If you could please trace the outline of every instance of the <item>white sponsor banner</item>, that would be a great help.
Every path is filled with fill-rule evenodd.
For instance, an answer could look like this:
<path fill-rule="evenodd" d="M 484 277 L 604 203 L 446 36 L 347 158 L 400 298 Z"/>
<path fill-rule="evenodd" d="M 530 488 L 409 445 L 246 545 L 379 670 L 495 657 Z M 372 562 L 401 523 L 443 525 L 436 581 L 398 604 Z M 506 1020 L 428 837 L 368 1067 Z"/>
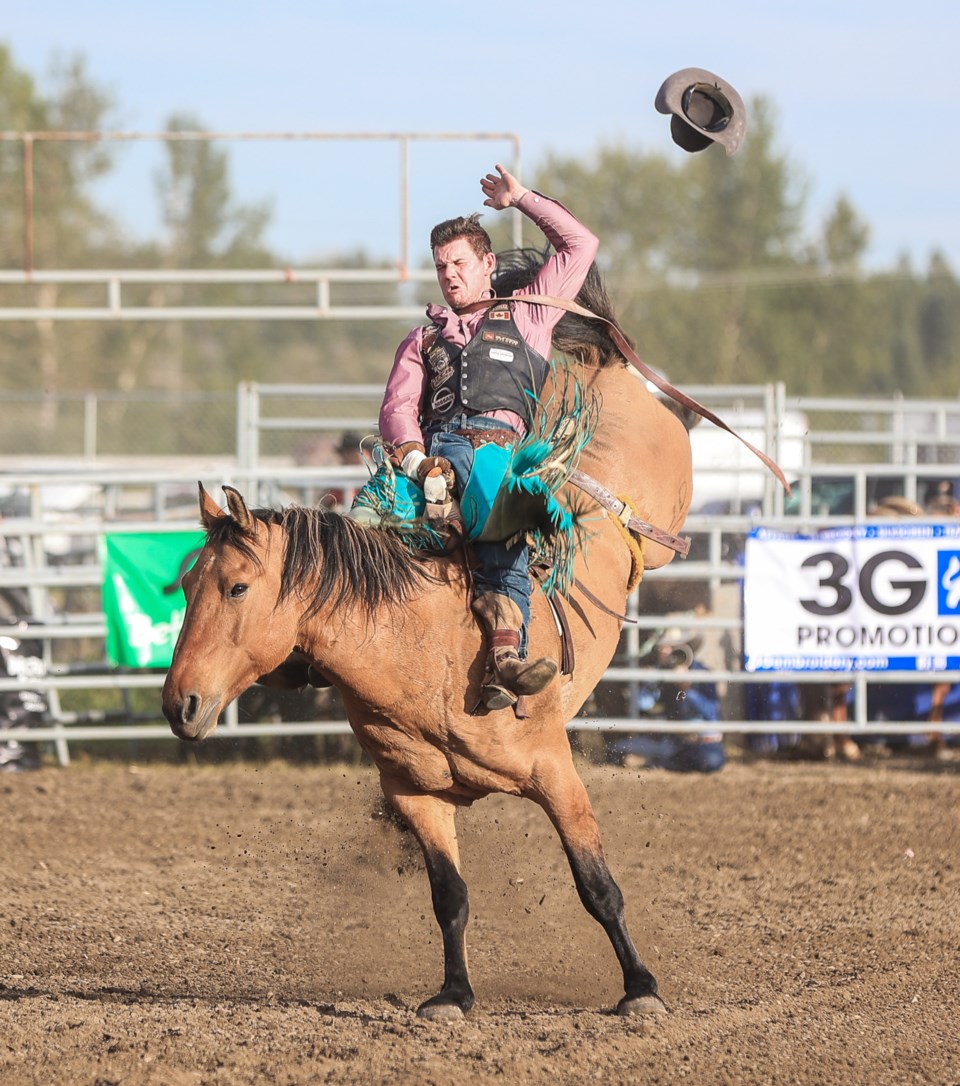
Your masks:
<path fill-rule="evenodd" d="M 746 542 L 744 593 L 744 652 L 747 671 L 774 670 L 907 670 L 920 671 L 960 669 L 960 524 L 909 523 L 890 525 L 865 525 L 825 531 L 814 536 L 791 535 L 764 529 L 753 530 Z"/>

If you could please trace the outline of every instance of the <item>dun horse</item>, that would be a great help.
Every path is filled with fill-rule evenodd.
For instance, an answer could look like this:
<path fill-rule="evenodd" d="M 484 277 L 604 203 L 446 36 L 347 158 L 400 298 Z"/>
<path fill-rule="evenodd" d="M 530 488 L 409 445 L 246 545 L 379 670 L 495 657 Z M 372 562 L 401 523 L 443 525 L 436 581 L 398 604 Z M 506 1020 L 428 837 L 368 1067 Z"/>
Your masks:
<path fill-rule="evenodd" d="M 576 666 L 528 701 L 526 718 L 509 709 L 477 713 L 486 648 L 467 602 L 468 585 L 462 561 L 455 557 L 416 558 L 396 536 L 322 509 L 250 510 L 238 491 L 226 487 L 226 512 L 200 486 L 200 512 L 208 537 L 199 558 L 184 579 L 187 613 L 163 691 L 163 709 L 176 735 L 188 741 L 211 736 L 226 704 L 296 651 L 340 689 L 351 727 L 378 769 L 384 796 L 414 832 L 423 852 L 445 956 L 442 989 L 417 1011 L 425 1018 L 460 1018 L 475 1002 L 466 961 L 467 888 L 461 876 L 455 817 L 458 808 L 496 791 L 530 799 L 542 806 L 561 839 L 582 904 L 606 931 L 622 970 L 624 989 L 619 1014 L 650 1014 L 664 1010 L 655 979 L 639 956 L 625 923 L 623 897 L 608 868 L 592 806 L 573 761 L 565 726 L 576 714 L 605 671 L 617 647 L 628 586 L 642 570 L 669 562 L 674 552 L 660 542 L 632 538 L 621 521 L 598 507 L 588 515 L 589 540 L 575 562 L 576 583 L 563 604 Z M 556 331 L 555 346 L 566 354 L 585 387 L 603 399 L 598 430 L 579 467 L 624 500 L 642 520 L 673 533 L 681 527 L 692 495 L 689 439 L 683 423 L 652 395 L 599 327 L 567 314 Z M 561 636 L 545 596 L 536 592 L 529 635 L 531 654 L 561 660 Z M 606 302 L 595 294 L 584 301 L 602 315 Z M 574 499 L 583 513 L 584 493 Z"/>

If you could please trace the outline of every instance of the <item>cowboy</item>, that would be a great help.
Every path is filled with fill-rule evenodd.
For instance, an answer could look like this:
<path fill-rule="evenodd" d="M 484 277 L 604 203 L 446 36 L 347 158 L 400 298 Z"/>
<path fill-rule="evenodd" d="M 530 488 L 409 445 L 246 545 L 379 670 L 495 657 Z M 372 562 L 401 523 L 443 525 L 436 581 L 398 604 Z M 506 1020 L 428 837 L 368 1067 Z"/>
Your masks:
<path fill-rule="evenodd" d="M 393 464 L 423 488 L 427 502 L 443 504 L 454 487 L 461 496 L 473 467 L 475 448 L 486 441 L 513 446 L 524 434 L 549 368 L 552 331 L 564 312 L 559 308 L 538 304 L 474 306 L 495 296 L 492 281 L 498 261 L 477 214 L 440 222 L 431 232 L 430 243 L 444 305 L 428 305 L 429 324 L 413 329 L 398 347 L 379 417 L 380 433 L 393 449 Z M 549 658 L 526 659 L 526 632 L 530 616 L 530 586 L 527 543 L 522 540 L 508 543 L 475 542 L 474 611 L 486 632 L 490 653 L 482 694 L 485 706 L 495 709 L 514 705 L 520 695 L 537 693 L 547 686 L 559 669 Z M 498 211 L 516 207 L 541 229 L 555 250 L 530 284 L 511 295 L 536 294 L 575 299 L 599 248 L 597 239 L 559 203 L 523 186 L 500 164 L 480 182 L 485 205 Z"/>

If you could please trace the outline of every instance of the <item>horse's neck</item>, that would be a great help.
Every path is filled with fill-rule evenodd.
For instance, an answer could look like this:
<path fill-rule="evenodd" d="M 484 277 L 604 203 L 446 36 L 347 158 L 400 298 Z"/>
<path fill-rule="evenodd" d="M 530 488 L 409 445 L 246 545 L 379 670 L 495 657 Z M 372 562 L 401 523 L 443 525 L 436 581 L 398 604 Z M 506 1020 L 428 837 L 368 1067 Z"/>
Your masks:
<path fill-rule="evenodd" d="M 303 651 L 333 676 L 350 676 L 354 683 L 377 684 L 386 666 L 420 667 L 425 646 L 434 643 L 448 649 L 447 640 L 452 634 L 452 626 L 460 623 L 464 615 L 471 616 L 466 597 L 467 588 L 461 558 L 429 559 L 434 581 L 427 581 L 404 602 L 385 604 L 372 611 L 357 603 L 324 607 L 300 623 L 299 644 Z"/>

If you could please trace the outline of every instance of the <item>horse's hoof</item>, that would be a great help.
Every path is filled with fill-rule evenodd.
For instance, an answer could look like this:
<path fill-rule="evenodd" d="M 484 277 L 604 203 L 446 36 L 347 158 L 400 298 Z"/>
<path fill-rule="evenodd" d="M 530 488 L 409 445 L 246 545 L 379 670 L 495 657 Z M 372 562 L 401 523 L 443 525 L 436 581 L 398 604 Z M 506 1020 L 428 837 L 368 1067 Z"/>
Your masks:
<path fill-rule="evenodd" d="M 617 1006 L 617 1014 L 621 1016 L 655 1016 L 668 1013 L 665 1004 L 656 994 L 642 997 L 624 997 Z"/>
<path fill-rule="evenodd" d="M 418 1008 L 417 1016 L 426 1020 L 440 1022 L 458 1022 L 464 1020 L 464 1012 L 458 1004 L 449 1002 L 439 1002 L 427 1001 Z"/>

